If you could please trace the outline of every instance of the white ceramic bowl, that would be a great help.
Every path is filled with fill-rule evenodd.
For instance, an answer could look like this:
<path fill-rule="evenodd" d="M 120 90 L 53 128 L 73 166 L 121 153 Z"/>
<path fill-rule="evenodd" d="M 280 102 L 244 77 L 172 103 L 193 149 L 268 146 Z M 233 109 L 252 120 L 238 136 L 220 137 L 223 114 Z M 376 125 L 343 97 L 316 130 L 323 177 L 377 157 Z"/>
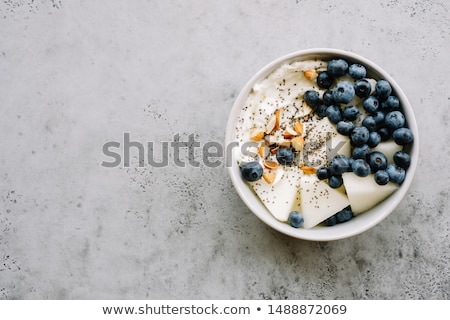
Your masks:
<path fill-rule="evenodd" d="M 296 61 L 315 59 L 329 60 L 335 58 L 342 58 L 351 63 L 357 62 L 365 66 L 367 70 L 367 76 L 377 79 L 385 79 L 390 82 L 395 94 L 399 99 L 408 125 L 414 135 L 414 142 L 406 148 L 411 157 L 411 165 L 408 169 L 405 180 L 397 191 L 378 205 L 346 222 L 331 227 L 317 226 L 311 229 L 294 228 L 287 224 L 276 220 L 266 208 L 252 189 L 242 178 L 238 165 L 234 159 L 227 165 L 233 185 L 244 202 L 255 215 L 268 225 L 276 230 L 290 236 L 301 239 L 315 241 L 328 241 L 346 238 L 359 234 L 375 226 L 389 215 L 399 204 L 407 192 L 413 180 L 418 161 L 418 154 L 419 138 L 417 126 L 414 114 L 410 104 L 404 93 L 392 77 L 380 67 L 371 61 L 354 53 L 336 49 L 320 48 L 298 51 L 279 58 L 264 67 L 251 78 L 241 91 L 233 106 L 228 120 L 225 139 L 226 147 L 235 142 L 235 131 L 236 121 L 243 105 L 253 86 L 264 79 L 273 71 L 284 64 Z"/>

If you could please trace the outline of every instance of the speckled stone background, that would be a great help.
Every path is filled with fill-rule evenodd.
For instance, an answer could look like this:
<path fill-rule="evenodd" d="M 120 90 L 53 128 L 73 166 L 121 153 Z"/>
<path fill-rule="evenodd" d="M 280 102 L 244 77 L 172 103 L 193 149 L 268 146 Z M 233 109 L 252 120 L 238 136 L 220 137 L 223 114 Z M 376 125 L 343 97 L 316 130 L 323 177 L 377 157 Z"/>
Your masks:
<path fill-rule="evenodd" d="M 424 1 L 390 0 L 369 1 L 348 0 L 326 1 L 308 0 L 212 1 L 206 0 L 88 1 L 7 0 L 0 3 L 0 298 L 7 299 L 450 299 L 449 137 L 450 2 L 443 0 Z M 371 59 L 390 72 L 408 96 L 418 119 L 421 153 L 418 171 L 410 191 L 394 213 L 373 229 L 349 239 L 326 243 L 299 241 L 268 228 L 245 207 L 233 187 L 223 164 L 215 168 L 174 165 L 172 150 L 168 167 L 156 168 L 145 162 L 140 166 L 134 149 L 129 167 L 104 168 L 101 163 L 112 159 L 102 153 L 103 144 L 112 140 L 122 143 L 126 132 L 134 142 L 154 142 L 155 159 L 161 156 L 162 141 L 171 141 L 176 133 L 185 142 L 190 134 L 202 144 L 212 140 L 223 144 L 225 126 L 230 108 L 243 85 L 260 68 L 283 54 L 312 47 L 333 47 L 352 51 Z M 191 154 L 180 153 L 181 160 L 202 161 L 201 147 Z"/>

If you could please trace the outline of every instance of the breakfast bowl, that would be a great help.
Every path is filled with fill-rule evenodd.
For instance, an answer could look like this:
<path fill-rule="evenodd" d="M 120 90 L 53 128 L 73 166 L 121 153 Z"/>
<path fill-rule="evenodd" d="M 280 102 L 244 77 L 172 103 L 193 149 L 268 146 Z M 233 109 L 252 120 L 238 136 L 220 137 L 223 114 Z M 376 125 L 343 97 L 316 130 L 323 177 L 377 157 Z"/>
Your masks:
<path fill-rule="evenodd" d="M 321 48 L 297 51 L 278 58 L 261 69 L 247 82 L 233 104 L 226 128 L 225 144 L 230 152 L 227 161 L 227 168 L 233 185 L 243 202 L 259 219 L 272 228 L 291 237 L 313 241 L 331 241 L 355 236 L 374 227 L 394 211 L 408 191 L 413 179 L 418 161 L 418 130 L 412 107 L 404 93 L 390 74 L 373 62 L 357 54 L 337 49 Z"/>

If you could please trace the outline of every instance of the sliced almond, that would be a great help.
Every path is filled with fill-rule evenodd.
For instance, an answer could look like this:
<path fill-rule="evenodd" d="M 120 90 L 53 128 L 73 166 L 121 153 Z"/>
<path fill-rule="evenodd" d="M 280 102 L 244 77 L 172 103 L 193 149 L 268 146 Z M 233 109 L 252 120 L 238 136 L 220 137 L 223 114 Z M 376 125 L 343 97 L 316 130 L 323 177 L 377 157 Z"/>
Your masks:
<path fill-rule="evenodd" d="M 290 148 L 291 146 L 291 140 L 287 139 L 284 140 L 280 142 L 279 143 L 279 147 L 281 147 Z"/>
<path fill-rule="evenodd" d="M 289 139 L 293 137 L 298 135 L 298 134 L 295 130 L 290 127 L 287 127 L 284 132 L 283 134 L 284 138 Z"/>
<path fill-rule="evenodd" d="M 258 128 L 255 128 L 251 130 L 250 136 L 251 140 L 255 141 L 259 141 L 263 139 L 264 137 L 264 131 Z"/>
<path fill-rule="evenodd" d="M 302 166 L 300 169 L 302 170 L 304 174 L 315 174 L 317 170 L 315 170 L 317 169 L 312 167 L 306 166 Z"/>
<path fill-rule="evenodd" d="M 302 150 L 304 146 L 304 141 L 303 137 L 299 136 L 292 138 L 291 141 L 291 145 L 297 152 Z"/>
<path fill-rule="evenodd" d="M 278 146 L 276 147 L 271 149 L 271 153 L 274 154 L 276 154 L 280 147 Z"/>
<path fill-rule="evenodd" d="M 270 170 L 276 170 L 278 167 L 278 163 L 274 161 L 264 161 L 264 167 Z"/>
<path fill-rule="evenodd" d="M 310 70 L 303 71 L 305 72 L 303 73 L 305 77 L 306 78 L 311 81 L 315 81 L 317 78 L 318 74 L 314 69 L 310 69 Z"/>
<path fill-rule="evenodd" d="M 298 135 L 302 135 L 304 131 L 304 127 L 302 123 L 298 122 L 297 121 L 294 125 L 294 130 Z"/>
<path fill-rule="evenodd" d="M 261 143 L 258 149 L 258 153 L 260 156 L 260 157 L 264 158 L 265 156 L 265 147 L 264 143 Z"/>
<path fill-rule="evenodd" d="M 302 112 L 304 116 L 305 116 L 314 112 L 314 109 L 305 102 L 307 101 L 303 101 L 302 106 Z"/>
<path fill-rule="evenodd" d="M 277 176 L 273 173 L 263 173 L 263 175 L 262 175 L 264 179 L 268 184 L 272 184 L 274 181 L 276 177 Z"/>
<path fill-rule="evenodd" d="M 271 146 L 276 144 L 277 142 L 277 138 L 275 136 L 271 135 L 266 135 L 265 138 L 266 145 Z"/>
<path fill-rule="evenodd" d="M 266 134 L 268 134 L 272 133 L 275 129 L 277 120 L 276 121 L 276 116 L 275 114 L 271 116 L 270 116 L 267 123 L 266 128 Z"/>
<path fill-rule="evenodd" d="M 280 126 L 281 110 L 282 109 L 277 109 L 275 112 L 275 118 L 276 120 L 274 130 L 278 130 Z"/>

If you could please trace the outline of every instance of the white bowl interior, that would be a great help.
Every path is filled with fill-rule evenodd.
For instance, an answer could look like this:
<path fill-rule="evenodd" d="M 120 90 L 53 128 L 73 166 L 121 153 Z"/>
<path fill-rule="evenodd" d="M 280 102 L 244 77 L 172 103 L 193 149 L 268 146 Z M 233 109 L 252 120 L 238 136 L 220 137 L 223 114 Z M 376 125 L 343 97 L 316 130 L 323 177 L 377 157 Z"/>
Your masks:
<path fill-rule="evenodd" d="M 298 51 L 277 59 L 263 68 L 251 78 L 241 91 L 233 106 L 227 124 L 225 142 L 227 147 L 235 141 L 235 124 L 242 107 L 254 84 L 260 82 L 281 65 L 295 61 L 315 59 L 329 60 L 335 58 L 342 58 L 351 63 L 359 62 L 367 68 L 368 76 L 377 79 L 385 79 L 390 82 L 395 94 L 400 100 L 407 124 L 414 134 L 414 142 L 406 149 L 411 156 L 411 165 L 408 169 L 405 180 L 395 193 L 373 208 L 344 223 L 330 227 L 322 226 L 317 226 L 311 229 L 295 228 L 274 218 L 248 184 L 242 179 L 238 165 L 234 159 L 227 165 L 233 185 L 244 202 L 253 213 L 264 222 L 276 230 L 290 236 L 301 239 L 315 241 L 328 241 L 341 239 L 353 236 L 363 232 L 373 227 L 385 218 L 396 208 L 407 192 L 412 182 L 417 165 L 419 152 L 418 131 L 414 114 L 408 99 L 393 78 L 381 68 L 374 63 L 354 53 L 336 49 L 321 48 Z"/>

